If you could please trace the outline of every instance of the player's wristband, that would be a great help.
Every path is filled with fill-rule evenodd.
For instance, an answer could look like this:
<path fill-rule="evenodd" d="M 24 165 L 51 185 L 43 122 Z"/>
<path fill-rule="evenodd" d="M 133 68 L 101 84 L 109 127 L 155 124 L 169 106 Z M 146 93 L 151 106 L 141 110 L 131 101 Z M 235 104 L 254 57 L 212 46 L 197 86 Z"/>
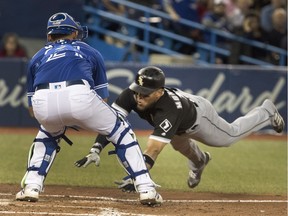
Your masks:
<path fill-rule="evenodd" d="M 150 169 L 152 168 L 154 164 L 154 160 L 149 156 L 145 154 L 143 154 L 144 159 L 146 163 L 150 165 L 151 168 Z"/>
<path fill-rule="evenodd" d="M 104 149 L 106 145 L 107 145 L 111 142 L 107 140 L 105 135 L 103 135 L 99 134 L 96 138 L 95 143 L 100 143 L 102 147 L 102 149 Z"/>
<path fill-rule="evenodd" d="M 99 143 L 95 143 L 92 147 L 90 151 L 90 153 L 94 153 L 95 152 L 99 154 L 100 154 L 103 148 L 101 144 Z"/>

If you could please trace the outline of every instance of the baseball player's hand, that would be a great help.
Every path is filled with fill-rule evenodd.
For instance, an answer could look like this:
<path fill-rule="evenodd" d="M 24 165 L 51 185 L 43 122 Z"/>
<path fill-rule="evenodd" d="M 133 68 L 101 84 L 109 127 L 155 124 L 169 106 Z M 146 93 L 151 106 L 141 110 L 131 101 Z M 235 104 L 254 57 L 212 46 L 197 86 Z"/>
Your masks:
<path fill-rule="evenodd" d="M 128 176 L 124 177 L 122 180 L 118 181 L 115 181 L 114 183 L 119 186 L 117 187 L 122 190 L 124 192 L 126 192 L 131 193 L 131 192 L 135 193 L 136 191 L 134 184 L 134 182 L 131 178 L 132 177 Z"/>
<path fill-rule="evenodd" d="M 89 164 L 94 163 L 95 163 L 96 166 L 99 166 L 100 164 L 100 155 L 99 155 L 102 149 L 102 147 L 101 145 L 96 143 L 96 144 L 93 145 L 88 155 L 83 158 L 79 160 L 74 163 L 75 166 L 80 167 L 86 168 Z"/>
<path fill-rule="evenodd" d="M 94 163 L 95 163 L 96 166 L 99 166 L 100 162 L 100 157 L 98 153 L 94 152 L 89 154 L 83 158 L 79 160 L 74 163 L 75 166 L 80 167 L 86 168 L 89 164 Z"/>

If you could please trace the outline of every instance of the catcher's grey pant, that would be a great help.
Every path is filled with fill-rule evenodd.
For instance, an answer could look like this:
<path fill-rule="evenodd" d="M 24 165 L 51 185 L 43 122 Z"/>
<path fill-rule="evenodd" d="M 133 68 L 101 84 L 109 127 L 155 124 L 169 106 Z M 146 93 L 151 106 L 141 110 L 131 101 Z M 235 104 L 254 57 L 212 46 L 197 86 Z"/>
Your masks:
<path fill-rule="evenodd" d="M 151 179 L 143 158 L 142 153 L 135 136 L 128 123 L 124 120 L 119 118 L 118 114 L 104 102 L 100 96 L 96 94 L 94 90 L 91 90 L 89 85 L 86 81 L 84 85 L 75 85 L 66 87 L 66 82 L 60 82 L 58 83 L 50 83 L 50 89 L 43 89 L 36 91 L 32 99 L 33 110 L 36 118 L 42 126 L 44 133 L 38 132 L 38 142 L 33 143 L 33 150 L 29 151 L 31 156 L 28 160 L 28 171 L 23 181 L 23 185 L 28 184 L 35 184 L 42 188 L 44 179 L 55 157 L 56 151 L 57 143 L 45 138 L 50 137 L 56 137 L 64 131 L 66 126 L 77 126 L 83 129 L 88 130 L 106 135 L 115 146 L 116 150 L 121 148 L 116 153 L 122 163 L 124 163 L 126 171 L 130 172 L 129 174 L 135 177 L 135 186 L 139 192 L 148 191 L 155 185 Z M 43 173 L 40 173 L 41 169 Z"/>
<path fill-rule="evenodd" d="M 264 127 L 271 125 L 270 115 L 268 111 L 262 106 L 254 108 L 244 116 L 237 119 L 233 122 L 229 123 L 218 115 L 215 109 L 209 101 L 201 96 L 190 95 L 186 93 L 184 94 L 196 103 L 197 117 L 195 124 L 183 134 L 179 135 L 175 135 L 171 141 L 172 146 L 179 151 L 194 163 L 195 168 L 201 166 L 201 161 L 203 163 L 205 156 L 203 152 L 199 148 L 192 139 L 199 141 L 209 146 L 218 147 L 228 147 L 234 143 L 256 131 L 257 131 Z M 194 168 L 189 167 L 193 170 Z"/>

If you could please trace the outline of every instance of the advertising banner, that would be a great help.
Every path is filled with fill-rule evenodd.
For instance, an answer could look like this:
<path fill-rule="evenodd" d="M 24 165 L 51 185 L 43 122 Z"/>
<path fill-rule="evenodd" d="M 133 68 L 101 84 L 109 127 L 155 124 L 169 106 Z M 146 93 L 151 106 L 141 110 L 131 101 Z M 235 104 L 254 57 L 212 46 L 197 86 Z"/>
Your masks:
<path fill-rule="evenodd" d="M 236 118 L 245 114 L 255 107 L 261 105 L 266 98 L 270 98 L 276 105 L 283 118 L 287 120 L 287 71 L 283 68 L 272 68 L 246 67 L 222 66 L 206 67 L 184 66 L 172 66 L 156 65 L 164 71 L 166 76 L 166 86 L 179 88 L 187 92 L 202 96 L 208 99 L 213 104 L 219 115 L 230 122 L 234 121 Z M 27 109 L 26 84 L 26 72 L 27 62 L 23 61 L 11 60 L 4 61 L 0 60 L 0 126 L 7 126 L 24 127 L 37 126 L 37 122 L 29 116 Z M 109 105 L 113 102 L 121 92 L 133 82 L 135 75 L 140 68 L 146 66 L 141 64 L 122 63 L 122 64 L 107 63 L 106 65 L 110 96 L 109 99 Z M 135 129 L 150 129 L 153 128 L 135 114 L 132 113 L 128 119 Z"/>

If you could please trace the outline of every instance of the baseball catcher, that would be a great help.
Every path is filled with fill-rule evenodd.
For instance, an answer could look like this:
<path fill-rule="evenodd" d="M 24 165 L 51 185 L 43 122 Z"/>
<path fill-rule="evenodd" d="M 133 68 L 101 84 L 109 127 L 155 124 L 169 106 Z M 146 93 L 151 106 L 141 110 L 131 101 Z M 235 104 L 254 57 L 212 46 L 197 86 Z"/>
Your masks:
<path fill-rule="evenodd" d="M 155 189 L 155 184 L 150 177 L 149 171 L 146 167 L 141 150 L 137 141 L 135 135 L 127 121 L 106 103 L 102 98 L 108 97 L 107 80 L 103 58 L 99 52 L 80 40 L 87 36 L 87 29 L 74 20 L 68 13 L 56 13 L 49 18 L 47 28 L 47 33 L 48 43 L 34 55 L 29 64 L 27 80 L 29 104 L 35 117 L 41 125 L 40 130 L 32 145 L 29 153 L 27 170 L 22 182 L 22 190 L 16 194 L 16 200 L 25 201 L 38 201 L 40 192 L 43 188 L 44 181 L 59 150 L 59 142 L 61 138 L 66 138 L 64 134 L 67 127 L 76 127 L 96 132 L 104 135 L 108 141 L 113 143 L 117 157 L 133 181 L 135 187 L 140 196 L 140 202 L 145 205 L 157 205 L 162 203 L 162 197 Z"/>

